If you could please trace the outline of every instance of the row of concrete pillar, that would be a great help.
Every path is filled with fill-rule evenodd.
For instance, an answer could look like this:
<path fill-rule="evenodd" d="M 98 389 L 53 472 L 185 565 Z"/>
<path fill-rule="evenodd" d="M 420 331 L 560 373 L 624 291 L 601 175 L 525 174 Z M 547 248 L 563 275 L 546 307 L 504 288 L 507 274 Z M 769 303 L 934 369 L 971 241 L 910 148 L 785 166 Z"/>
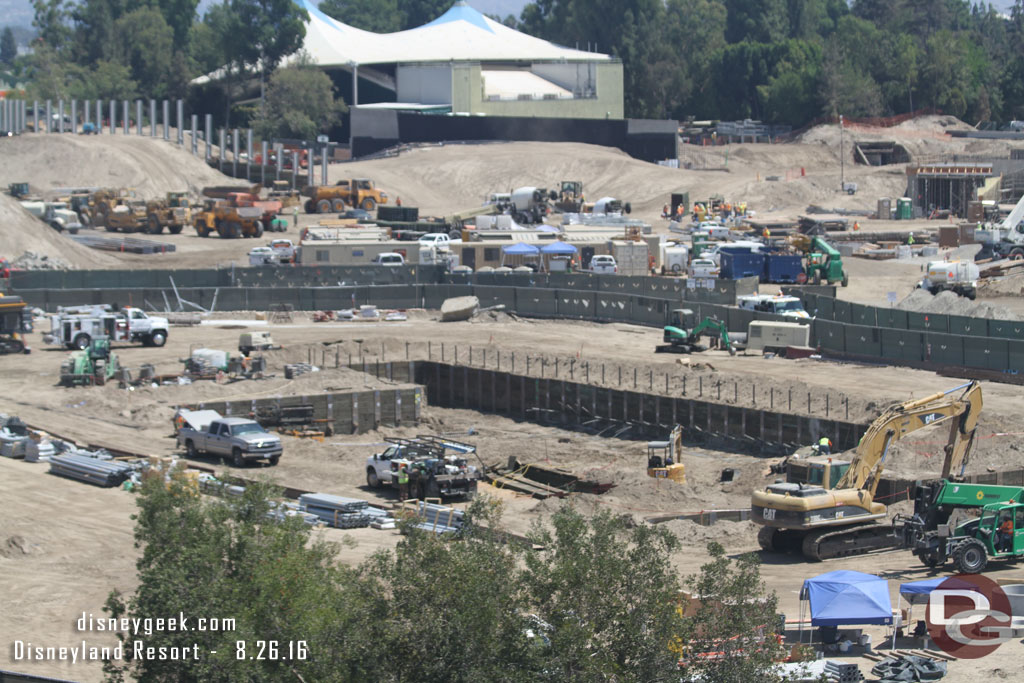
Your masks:
<path fill-rule="evenodd" d="M 0 134 L 20 134 L 30 129 L 37 132 L 60 133 L 74 133 L 87 132 L 116 134 L 119 127 L 125 135 L 131 134 L 133 127 L 137 135 L 144 135 L 147 129 L 149 137 L 158 137 L 158 102 L 154 98 L 148 101 L 148 126 L 143 126 L 144 100 L 134 101 L 134 127 L 130 115 L 130 101 L 122 100 L 119 108 L 116 100 L 50 101 L 41 102 L 11 99 L 2 99 L 0 103 Z M 160 103 L 162 116 L 159 120 L 162 138 L 170 142 L 172 129 L 170 115 L 171 101 L 165 99 Z M 184 100 L 179 99 L 173 102 L 176 110 L 176 143 L 183 146 L 185 142 Z M 206 113 L 204 123 L 204 157 L 208 162 L 213 156 L 213 132 L 212 115 Z M 231 141 L 232 155 L 232 176 L 239 177 L 240 129 L 232 129 Z M 254 156 L 254 138 L 252 129 L 245 129 L 247 161 L 245 171 L 247 180 L 254 180 L 251 167 Z M 193 155 L 199 155 L 198 116 L 193 113 L 190 117 L 191 151 Z M 267 141 L 260 141 L 261 181 L 265 183 L 269 146 Z M 226 128 L 218 131 L 220 153 L 218 157 L 220 171 L 225 171 Z M 275 145 L 277 161 L 275 171 L 276 179 L 280 179 L 284 161 L 283 146 Z M 310 185 L 316 183 L 314 168 L 315 150 L 311 147 L 307 149 Z M 327 184 L 327 146 L 324 145 L 320 182 Z M 293 150 L 291 159 L 293 185 L 298 173 L 299 153 Z M 107 116 L 104 124 L 104 112 Z"/>

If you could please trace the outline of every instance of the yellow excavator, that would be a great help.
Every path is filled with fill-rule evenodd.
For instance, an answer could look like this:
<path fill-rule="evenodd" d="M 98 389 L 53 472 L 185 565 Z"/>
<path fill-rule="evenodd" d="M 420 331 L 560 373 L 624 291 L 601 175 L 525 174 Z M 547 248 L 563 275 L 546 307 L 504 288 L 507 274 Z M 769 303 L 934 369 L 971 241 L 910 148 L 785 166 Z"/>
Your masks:
<path fill-rule="evenodd" d="M 680 462 L 682 455 L 682 426 L 678 425 L 671 431 L 668 441 L 648 441 L 647 476 L 658 479 L 667 479 L 682 484 L 686 483 L 684 463 Z"/>
<path fill-rule="evenodd" d="M 949 420 L 950 427 L 941 476 L 945 479 L 962 477 L 974 439 L 982 402 L 981 386 L 975 380 L 947 391 L 891 406 L 871 424 L 858 445 L 848 468 L 832 490 L 824 478 L 825 486 L 789 482 L 773 484 L 752 493 L 751 520 L 763 526 L 758 536 L 761 547 L 771 551 L 800 551 L 807 559 L 818 560 L 865 553 L 896 546 L 898 541 L 891 524 L 877 524 L 887 518 L 886 506 L 873 500 L 890 447 L 908 433 Z M 962 389 L 961 395 L 951 396 Z"/>

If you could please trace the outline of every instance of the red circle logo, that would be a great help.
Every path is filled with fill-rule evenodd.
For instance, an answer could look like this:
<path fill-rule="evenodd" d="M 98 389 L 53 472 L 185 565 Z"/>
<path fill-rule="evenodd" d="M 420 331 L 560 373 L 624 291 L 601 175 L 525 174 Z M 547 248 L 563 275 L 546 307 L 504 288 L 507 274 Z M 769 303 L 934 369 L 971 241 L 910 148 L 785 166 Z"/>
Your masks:
<path fill-rule="evenodd" d="M 930 637 L 943 652 L 964 659 L 977 659 L 992 653 L 1003 643 L 1012 638 L 1011 624 L 1012 612 L 1008 598 L 1000 586 L 986 576 L 969 574 L 953 576 L 945 580 L 930 593 L 926 614 L 926 621 Z"/>

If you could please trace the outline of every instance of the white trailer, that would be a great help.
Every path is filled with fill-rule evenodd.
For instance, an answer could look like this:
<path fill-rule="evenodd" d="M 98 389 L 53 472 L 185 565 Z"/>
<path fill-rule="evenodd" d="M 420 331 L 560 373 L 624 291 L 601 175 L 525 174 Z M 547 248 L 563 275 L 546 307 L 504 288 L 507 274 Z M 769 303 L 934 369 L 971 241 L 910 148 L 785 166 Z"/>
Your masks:
<path fill-rule="evenodd" d="M 935 294 L 948 290 L 972 300 L 976 299 L 977 291 L 977 285 L 980 274 L 978 266 L 971 262 L 951 261 L 934 261 L 927 264 L 924 278 L 918 283 L 917 287 Z"/>

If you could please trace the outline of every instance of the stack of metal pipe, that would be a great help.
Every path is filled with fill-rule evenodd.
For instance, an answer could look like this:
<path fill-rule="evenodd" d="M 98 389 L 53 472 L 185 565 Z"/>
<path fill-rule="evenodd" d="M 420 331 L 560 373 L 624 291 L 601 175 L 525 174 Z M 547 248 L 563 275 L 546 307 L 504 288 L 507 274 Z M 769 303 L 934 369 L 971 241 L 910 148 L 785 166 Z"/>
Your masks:
<path fill-rule="evenodd" d="M 424 520 L 413 526 L 419 529 L 436 533 L 456 533 L 463 527 L 464 519 L 464 512 L 455 508 L 419 501 L 416 506 L 416 514 Z"/>
<path fill-rule="evenodd" d="M 300 510 L 315 515 L 328 525 L 338 528 L 357 528 L 369 526 L 372 517 L 365 513 L 369 506 L 367 501 L 319 493 L 303 494 L 299 497 Z"/>
<path fill-rule="evenodd" d="M 110 459 L 108 454 L 105 459 L 77 453 L 67 453 L 50 457 L 50 473 L 105 487 L 117 486 L 124 482 L 137 469 L 135 464 Z"/>

